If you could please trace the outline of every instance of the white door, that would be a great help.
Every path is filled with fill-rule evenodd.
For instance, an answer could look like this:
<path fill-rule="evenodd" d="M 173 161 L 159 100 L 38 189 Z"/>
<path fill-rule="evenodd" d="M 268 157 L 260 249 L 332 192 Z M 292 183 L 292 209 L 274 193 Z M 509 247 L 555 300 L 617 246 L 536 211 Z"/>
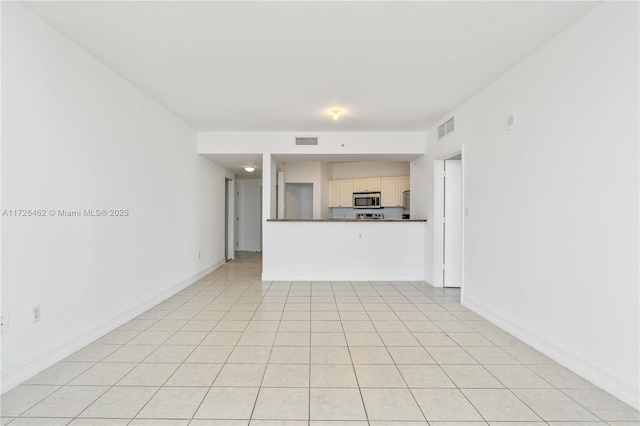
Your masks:
<path fill-rule="evenodd" d="M 445 169 L 444 190 L 443 251 L 443 263 L 444 267 L 443 276 L 443 287 L 461 287 L 462 277 L 462 169 L 461 160 L 445 160 L 444 165 Z"/>

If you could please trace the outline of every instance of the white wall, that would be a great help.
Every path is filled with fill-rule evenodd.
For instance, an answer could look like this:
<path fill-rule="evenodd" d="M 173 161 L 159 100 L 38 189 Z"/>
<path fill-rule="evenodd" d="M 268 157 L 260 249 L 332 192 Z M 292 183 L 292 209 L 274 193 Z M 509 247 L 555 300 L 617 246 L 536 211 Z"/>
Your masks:
<path fill-rule="evenodd" d="M 383 154 L 391 156 L 398 154 L 423 155 L 425 146 L 424 132 L 320 132 L 313 135 L 319 138 L 319 144 L 315 146 L 295 146 L 295 140 L 296 136 L 308 136 L 297 132 L 201 132 L 198 136 L 198 152 L 202 154 L 238 154 L 242 153 L 289 154 L 326 154 L 357 155 L 366 154 L 370 155 Z"/>
<path fill-rule="evenodd" d="M 432 157 L 428 155 L 423 155 L 411 161 L 410 166 L 410 187 L 411 192 L 410 215 L 411 218 L 417 218 L 426 219 L 425 225 L 424 270 L 424 280 L 428 283 L 433 284 L 433 200 L 433 194 Z M 427 144 L 427 154 L 431 145 Z"/>
<path fill-rule="evenodd" d="M 262 179 L 237 179 L 236 183 L 237 209 L 236 213 L 238 218 L 237 223 L 237 243 L 236 250 L 241 251 L 250 251 L 257 252 L 261 251 L 261 201 Z"/>
<path fill-rule="evenodd" d="M 601 4 L 472 99 L 455 110 L 457 130 L 439 142 L 433 142 L 434 129 L 429 130 L 429 158 L 442 156 L 444 152 L 458 150 L 464 143 L 465 203 L 470 215 L 465 222 L 465 266 L 463 303 L 638 409 L 640 364 L 639 248 L 639 137 L 638 78 L 639 72 L 638 3 L 613 2 Z M 517 111 L 520 123 L 510 132 L 502 124 L 510 111 Z M 413 167 L 429 168 L 428 162 Z"/>
<path fill-rule="evenodd" d="M 127 217 L 2 217 L 2 313 L 10 316 L 10 332 L 2 336 L 2 390 L 5 391 L 186 286 L 224 261 L 224 170 L 196 154 L 197 134 L 180 120 L 38 19 L 18 3 L 2 2 L 2 209 L 129 209 Z M 33 305 L 41 305 L 42 320 L 32 325 L 29 312 Z"/>
<path fill-rule="evenodd" d="M 424 222 L 279 222 L 267 221 L 265 227 L 265 242 L 269 241 L 269 250 L 264 251 L 263 280 L 304 280 L 360 281 L 371 280 L 376 281 L 395 280 L 402 281 L 421 280 L 424 267 Z"/>
<path fill-rule="evenodd" d="M 410 162 L 397 162 L 391 161 L 387 162 L 375 161 L 370 162 L 358 162 L 338 163 L 332 164 L 333 179 L 347 179 L 356 178 L 375 177 L 398 176 L 408 176 L 410 173 Z"/>

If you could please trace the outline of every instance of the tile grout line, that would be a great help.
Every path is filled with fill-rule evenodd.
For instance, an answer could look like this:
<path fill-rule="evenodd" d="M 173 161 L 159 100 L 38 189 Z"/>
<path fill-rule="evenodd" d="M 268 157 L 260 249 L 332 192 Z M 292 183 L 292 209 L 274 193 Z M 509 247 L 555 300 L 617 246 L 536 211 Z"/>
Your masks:
<path fill-rule="evenodd" d="M 163 385 L 159 387 L 156 391 L 141 407 L 133 417 L 129 423 L 133 422 L 144 409 L 154 398 L 160 391 L 164 386 L 164 384 L 166 384 L 179 368 L 184 364 L 184 359 L 182 363 L 179 363 L 179 365 L 174 372 L 174 373 L 169 376 L 165 381 Z M 190 353 L 190 354 L 193 353 L 198 346 L 200 346 L 198 343 Z M 219 296 L 219 295 L 215 297 L 214 298 L 211 303 L 206 306 L 208 306 L 216 300 Z M 191 299 L 201 293 L 204 289 L 203 289 L 195 295 L 190 298 Z M 225 285 L 225 289 L 231 286 L 232 280 L 226 287 Z M 208 284 L 207 286 L 214 284 L 216 280 L 215 280 Z M 187 355 L 187 357 L 185 357 L 185 360 L 189 358 L 188 357 L 191 355 Z M 200 312 L 202 312 L 202 311 L 207 308 L 203 308 Z M 220 294 L 221 294 L 225 291 L 223 290 Z M 204 339 L 204 338 L 201 341 L 201 343 Z M 176 334 L 174 332 L 174 334 L 172 336 Z M 205 392 L 205 396 L 206 398 L 206 394 Z M 147 356 L 145 359 L 148 358 Z M 178 295 L 180 293 L 179 291 Z M 197 315 L 198 314 L 194 315 L 197 316 Z M 162 346 L 162 345 L 163 344 L 159 345 Z M 148 355 L 151 356 L 151 355 L 152 354 Z M 204 278 L 206 278 L 205 276 Z M 196 284 L 195 282 L 194 284 Z M 183 290 L 184 292 L 184 289 Z M 177 308 L 176 309 L 177 311 Z M 176 332 L 177 334 L 177 331 Z M 219 375 L 219 372 L 218 373 Z M 126 378 L 126 375 L 125 376 Z"/>
<path fill-rule="evenodd" d="M 410 387 L 393 357 L 391 356 L 392 359 L 397 372 L 402 379 L 413 400 L 426 422 L 429 423 L 429 421 L 424 411 L 418 402 L 416 397 L 412 391 Z M 376 288 L 376 291 L 387 305 L 395 314 L 395 310 L 389 305 L 384 296 L 380 295 L 379 291 Z M 386 344 L 382 338 L 381 339 L 388 353 L 389 352 Z M 402 322 L 405 327 L 404 320 L 398 317 Z M 395 290 L 395 286 L 392 283 L 390 283 Z M 411 334 L 415 338 L 409 329 L 407 329 Z M 375 329 L 375 323 L 374 326 Z"/>
<path fill-rule="evenodd" d="M 220 369 L 216 374 L 200 402 L 193 412 L 189 420 L 189 424 L 193 421 L 195 416 L 205 400 L 211 391 L 215 382 L 221 373 L 228 359 L 233 351 L 233 348 L 223 363 Z M 216 322 L 215 328 L 232 309 L 233 304 L 225 313 L 221 319 Z M 203 308 L 201 312 L 205 310 L 209 306 L 222 294 L 224 293 L 224 289 L 219 295 L 214 298 L 212 302 L 207 305 L 207 307 Z M 194 352 L 197 347 L 201 346 L 202 341 L 207 337 L 204 337 L 200 342 L 194 349 L 190 354 Z M 234 280 L 230 280 L 229 285 L 225 286 L 225 290 L 231 286 Z M 187 356 L 181 364 L 182 367 L 189 356 Z M 214 330 L 212 329 L 208 335 Z M 205 290 L 203 289 L 200 293 Z M 242 294 L 246 293 L 246 289 L 244 293 Z"/>
<path fill-rule="evenodd" d="M 477 320 L 455 306 L 456 304 L 447 300 L 453 297 L 444 289 L 436 294 L 437 290 L 419 287 L 415 282 L 399 283 L 398 281 L 362 282 L 362 287 L 349 281 L 349 291 L 343 295 L 336 295 L 338 291 L 333 282 L 328 282 L 330 293 L 332 300 L 329 301 L 324 288 L 325 282 L 302 282 L 297 287 L 296 282 L 288 282 L 286 296 L 281 310 L 276 311 L 281 314 L 275 332 L 274 340 L 271 343 L 264 372 L 254 401 L 250 418 L 247 423 L 252 421 L 260 392 L 263 388 L 266 373 L 275 349 L 275 340 L 281 330 L 282 322 L 287 311 L 287 304 L 294 292 L 299 291 L 302 295 L 305 291 L 309 294 L 304 296 L 308 299 L 309 306 L 303 312 L 309 312 L 309 351 L 307 361 L 310 369 L 308 374 L 309 385 L 307 386 L 309 396 L 308 398 L 307 425 L 310 426 L 314 420 L 311 419 L 311 392 L 312 388 L 311 380 L 313 350 L 312 339 L 314 335 L 314 321 L 334 321 L 332 316 L 335 311 L 342 331 L 340 334 L 344 337 L 367 423 L 370 423 L 369 416 L 362 392 L 360 380 L 356 371 L 356 364 L 354 363 L 354 354 L 351 349 L 356 348 L 351 346 L 347 340 L 347 332 L 345 328 L 345 315 L 353 309 L 353 312 L 363 312 L 376 334 L 387 354 L 390 357 L 397 373 L 401 376 L 405 387 L 393 387 L 388 389 L 408 389 L 428 424 L 426 416 L 401 371 L 400 366 L 390 351 L 390 348 L 380 334 L 389 332 L 381 332 L 375 322 L 390 321 L 383 312 L 391 312 L 406 330 L 408 335 L 414 339 L 418 338 L 414 335 L 421 332 L 419 330 L 413 331 L 411 321 L 420 321 L 420 319 L 415 319 L 418 313 L 425 317 L 425 321 L 430 321 L 443 335 L 447 336 L 453 344 L 451 347 L 460 349 L 475 362 L 475 364 L 441 364 L 447 360 L 442 359 L 439 361 L 432 357 L 432 361 L 452 383 L 455 389 L 462 394 L 467 402 L 476 410 L 482 419 L 487 422 L 485 418 L 462 390 L 480 389 L 480 390 L 497 389 L 497 390 L 508 390 L 509 394 L 538 417 L 542 417 L 528 404 L 514 392 L 524 388 L 524 390 L 546 389 L 533 387 L 516 388 L 506 386 L 488 367 L 492 365 L 512 365 L 525 368 L 529 373 L 546 383 L 549 381 L 532 368 L 533 365 L 557 365 L 556 363 L 525 363 L 527 358 L 537 360 L 525 352 L 516 351 L 520 347 L 534 351 L 536 350 L 527 345 L 521 346 L 516 343 L 523 343 L 517 340 L 515 345 L 509 340 L 502 337 L 501 333 L 506 333 L 505 336 L 509 336 L 505 331 L 498 328 L 493 332 L 488 326 L 490 323 L 483 319 Z M 193 292 L 186 292 L 191 286 L 168 298 L 158 304 L 167 303 L 167 307 L 174 306 L 159 318 L 153 318 L 144 330 L 121 330 L 127 323 L 112 331 L 137 332 L 123 343 L 113 344 L 113 346 L 118 348 L 96 361 L 87 362 L 92 365 L 76 375 L 63 385 L 43 385 L 57 388 L 50 394 L 29 405 L 30 406 L 10 422 L 13 422 L 31 409 L 65 388 L 85 385 L 71 385 L 70 383 L 100 364 L 108 364 L 103 361 L 123 347 L 137 345 L 130 342 L 138 338 L 147 331 L 163 331 L 163 330 L 147 330 L 164 320 L 175 320 L 169 317 L 177 313 L 175 321 L 183 321 L 178 317 L 188 315 L 186 312 L 199 312 L 189 319 L 185 323 L 174 330 L 166 330 L 172 332 L 162 342 L 155 344 L 153 351 L 145 356 L 140 361 L 132 362 L 132 367 L 112 384 L 105 386 L 107 389 L 77 414 L 71 418 L 70 422 L 74 420 L 87 419 L 86 417 L 78 417 L 114 388 L 139 387 L 136 385 L 118 385 L 137 368 L 150 363 L 144 362 L 162 347 L 192 346 L 179 343 L 170 345 L 165 344 L 180 332 L 198 332 L 207 330 L 184 330 L 199 315 L 207 311 L 216 301 L 220 302 L 220 306 L 226 306 L 223 316 L 217 319 L 199 343 L 193 344 L 191 351 L 183 358 L 181 362 L 176 363 L 168 361 L 153 362 L 158 364 L 176 364 L 177 368 L 167 377 L 151 397 L 142 406 L 133 419 L 128 419 L 131 424 L 161 389 L 167 389 L 169 386 L 165 386 L 185 364 L 211 364 L 207 362 L 190 363 L 186 361 L 198 348 L 210 345 L 202 345 L 203 341 L 214 332 L 214 330 L 231 312 L 238 312 L 238 318 L 244 316 L 239 313 L 245 312 L 246 309 L 241 309 L 255 304 L 254 297 L 261 296 L 260 300 L 252 310 L 251 316 L 247 319 L 228 319 L 229 321 L 246 321 L 225 359 L 192 415 L 190 420 L 185 418 L 185 420 L 191 422 L 196 420 L 195 415 L 198 411 L 214 386 L 215 382 L 224 368 L 226 366 L 235 349 L 244 346 L 250 348 L 256 345 L 239 345 L 253 321 L 259 321 L 255 315 L 260 311 L 260 306 L 267 303 L 266 298 L 270 298 L 269 292 L 274 290 L 274 300 L 279 300 L 281 287 L 273 288 L 274 282 L 263 282 L 255 278 L 254 271 L 239 271 L 227 269 L 220 272 L 217 270 L 193 284 Z M 497 381 L 503 388 L 467 387 L 461 388 L 459 384 L 453 380 L 449 372 L 444 367 L 472 365 L 481 368 L 478 370 Z M 443 321 L 453 321 L 471 328 L 473 331 L 451 331 L 451 333 L 472 333 L 488 340 L 492 346 L 477 346 L 477 347 L 494 348 L 501 351 L 495 355 L 501 357 L 504 354 L 516 362 L 503 364 L 499 362 L 491 363 L 493 352 L 485 352 L 482 356 L 482 351 L 472 351 L 474 340 L 465 340 L 462 343 L 449 336 L 449 332 L 444 331 L 449 328 L 449 324 L 442 324 Z M 561 388 L 554 383 L 549 383 L 550 389 L 559 392 L 566 399 L 594 416 L 594 418 L 604 422 L 603 419 L 588 407 L 588 404 L 583 404 L 568 393 L 569 388 Z M 453 316 L 451 319 L 432 320 L 429 315 L 429 305 L 437 306 L 444 311 L 434 311 L 434 316 L 437 318 L 436 312 L 442 312 Z M 370 311 L 364 305 L 383 303 L 388 310 Z M 317 331 L 318 333 L 332 333 L 332 324 L 327 324 L 327 328 L 320 324 L 321 327 Z M 416 348 L 420 348 L 430 355 L 429 346 L 418 340 Z M 432 301 L 426 306 L 414 298 L 417 296 Z M 391 365 L 385 363 L 379 364 L 375 360 L 368 361 L 362 365 Z M 240 283 L 242 288 L 235 292 L 234 283 Z M 318 302 L 314 305 L 314 290 L 317 290 Z M 211 299 L 207 304 L 199 303 L 201 299 Z M 489 362 L 480 362 L 479 356 L 489 359 Z M 401 340 L 390 340 L 390 343 L 406 343 Z M 215 284 L 218 281 L 225 286 L 218 288 Z M 103 387 L 103 385 L 86 385 L 87 387 Z M 193 388 L 193 386 L 175 386 L 180 388 Z M 294 365 L 290 361 L 284 364 L 288 366 Z M 268 283 L 266 290 L 260 286 Z M 577 389 L 592 389 L 587 387 L 578 387 Z M 135 321 L 146 312 L 131 320 Z M 358 305 L 355 305 L 353 299 L 357 299 Z M 111 343 L 101 343 L 102 345 L 111 345 Z M 216 347 L 222 347 L 218 344 L 211 345 Z M 343 310 L 340 305 L 347 305 Z M 61 363 L 73 362 L 62 360 Z M 180 302 L 172 302 L 171 300 L 180 300 Z M 372 314 L 379 319 L 374 320 Z M 541 424 L 549 424 L 543 420 Z M 358 318 L 358 315 L 353 315 L 353 318 Z M 298 318 L 290 321 L 300 321 Z M 162 309 L 155 312 L 164 312 Z M 263 321 L 272 321 L 270 318 Z M 447 346 L 434 346 L 434 347 L 447 347 Z M 297 298 L 294 304 L 298 304 Z M 357 306 L 363 309 L 355 309 Z M 352 321 L 359 321 L 358 319 L 353 319 Z M 294 310 L 288 312 L 299 312 Z M 147 311 L 152 311 L 155 307 Z M 284 421 L 284 417 L 279 420 Z M 411 307 L 411 310 L 405 309 Z M 410 345 L 406 347 L 415 347 Z"/>
<path fill-rule="evenodd" d="M 344 330 L 344 325 L 342 321 L 342 316 L 340 311 L 338 308 L 338 314 L 345 339 L 347 349 L 351 362 L 352 367 L 358 388 L 358 392 L 361 400 L 367 424 L 370 424 L 370 420 L 368 410 L 362 393 L 362 389 L 360 385 L 360 381 L 358 378 L 357 372 L 355 370 L 355 365 L 353 361 L 353 356 L 351 351 L 351 347 L 346 337 L 346 333 Z M 362 304 L 361 300 L 357 294 L 354 288 L 354 292 L 360 302 L 361 306 Z M 352 282 L 349 282 L 349 285 L 353 288 Z M 334 289 L 332 283 L 332 291 L 335 295 Z"/>
<path fill-rule="evenodd" d="M 282 322 L 282 318 L 286 309 L 286 301 L 289 297 L 291 289 L 291 284 L 290 282 L 286 298 L 281 312 L 280 319 L 278 322 L 278 326 L 276 329 L 276 333 L 274 337 L 274 340 L 271 345 L 271 349 L 265 365 L 265 369 L 262 376 L 260 385 L 258 386 L 258 390 L 253 404 L 252 409 L 249 415 L 248 424 L 250 424 L 252 419 L 253 419 L 258 400 L 262 389 L 262 384 L 264 381 L 269 364 L 269 360 L 270 360 L 273 353 L 273 349 L 275 345 L 275 341 Z M 264 300 L 264 296 L 263 298 L 260 300 Z"/>

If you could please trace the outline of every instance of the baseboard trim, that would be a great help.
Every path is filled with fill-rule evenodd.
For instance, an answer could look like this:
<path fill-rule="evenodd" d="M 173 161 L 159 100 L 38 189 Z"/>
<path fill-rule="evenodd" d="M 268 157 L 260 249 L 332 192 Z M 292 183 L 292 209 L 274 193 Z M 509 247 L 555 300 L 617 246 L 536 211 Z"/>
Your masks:
<path fill-rule="evenodd" d="M 0 393 L 4 393 L 32 377 L 108 333 L 114 330 L 187 287 L 225 264 L 224 259 L 215 264 L 183 280 L 170 288 L 147 300 L 113 317 L 104 323 L 90 331 L 79 336 L 57 347 L 45 354 L 26 361 L 21 365 L 3 373 L 0 383 Z"/>
<path fill-rule="evenodd" d="M 522 325 L 505 318 L 466 296 L 463 296 L 462 304 L 478 314 L 552 359 L 634 408 L 640 411 L 640 391 L 632 385 L 623 379 L 584 359 L 579 355 L 572 352 L 534 332 Z"/>
<path fill-rule="evenodd" d="M 261 252 L 261 249 L 258 247 L 250 246 L 252 247 L 238 247 L 237 246 L 236 251 L 247 252 Z"/>
<path fill-rule="evenodd" d="M 420 281 L 422 282 L 424 278 L 424 274 L 294 274 L 282 274 L 262 273 L 262 281 Z"/>

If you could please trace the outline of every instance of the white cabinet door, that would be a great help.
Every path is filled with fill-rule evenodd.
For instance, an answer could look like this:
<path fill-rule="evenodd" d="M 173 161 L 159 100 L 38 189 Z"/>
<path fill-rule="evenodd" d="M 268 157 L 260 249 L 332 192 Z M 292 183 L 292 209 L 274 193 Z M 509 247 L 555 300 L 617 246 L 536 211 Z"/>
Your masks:
<path fill-rule="evenodd" d="M 353 179 L 353 192 L 381 192 L 381 178 L 377 177 L 375 178 L 361 178 Z"/>
<path fill-rule="evenodd" d="M 406 191 L 410 190 L 410 177 L 408 176 L 401 176 L 399 177 L 398 178 L 398 197 L 399 205 L 403 207 L 407 207 L 404 204 L 404 200 L 403 193 Z"/>
<path fill-rule="evenodd" d="M 342 194 L 341 207 L 353 207 L 354 180 L 349 179 L 349 180 L 341 180 L 342 186 Z"/>
<path fill-rule="evenodd" d="M 380 179 L 381 183 L 381 207 L 394 207 L 399 205 L 398 188 L 398 177 L 384 177 Z"/>
<path fill-rule="evenodd" d="M 357 179 L 353 179 L 353 192 L 366 192 L 367 190 L 367 179 L 365 178 L 359 178 Z"/>
<path fill-rule="evenodd" d="M 329 207 L 340 207 L 342 199 L 342 181 L 338 180 L 330 180 L 330 186 L 329 190 L 330 194 L 329 199 Z"/>
<path fill-rule="evenodd" d="M 369 192 L 380 192 L 381 190 L 381 178 L 377 177 L 378 178 L 367 178 L 366 181 L 367 187 L 366 191 Z"/>

